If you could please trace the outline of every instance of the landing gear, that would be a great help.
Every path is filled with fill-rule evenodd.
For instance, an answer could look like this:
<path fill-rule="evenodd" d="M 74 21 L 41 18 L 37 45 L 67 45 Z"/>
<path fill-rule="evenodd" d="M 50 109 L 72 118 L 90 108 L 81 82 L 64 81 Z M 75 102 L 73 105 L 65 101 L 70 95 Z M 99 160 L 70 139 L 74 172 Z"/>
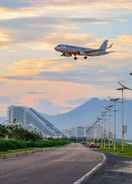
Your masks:
<path fill-rule="evenodd" d="M 65 53 L 62 53 L 61 56 L 65 56 Z"/>
<path fill-rule="evenodd" d="M 84 59 L 87 59 L 87 56 L 84 56 Z"/>
<path fill-rule="evenodd" d="M 75 60 L 79 59 L 75 56 L 74 59 Z"/>

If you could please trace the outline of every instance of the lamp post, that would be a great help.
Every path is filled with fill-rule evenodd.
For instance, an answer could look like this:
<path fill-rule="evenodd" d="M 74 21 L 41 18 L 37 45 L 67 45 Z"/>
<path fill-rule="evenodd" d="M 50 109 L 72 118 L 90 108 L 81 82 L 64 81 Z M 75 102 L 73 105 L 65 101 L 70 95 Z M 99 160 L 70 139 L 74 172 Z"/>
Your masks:
<path fill-rule="evenodd" d="M 120 82 L 117 83 L 122 87 L 116 89 L 119 91 L 121 91 L 121 95 L 122 99 L 121 101 L 122 105 L 122 109 L 121 113 L 122 123 L 121 138 L 122 146 L 122 151 L 124 151 L 125 137 L 126 132 L 127 134 L 127 125 L 125 123 L 125 116 L 124 101 L 124 91 L 127 90 L 132 90 L 132 89 L 129 88 Z"/>
<path fill-rule="evenodd" d="M 103 111 L 101 114 L 102 120 L 103 133 L 102 140 L 102 146 L 105 150 L 106 144 L 105 145 L 106 138 L 106 126 L 105 128 L 106 121 L 107 111 Z"/>
<path fill-rule="evenodd" d="M 98 117 L 97 119 L 90 128 L 92 131 L 93 136 L 92 136 L 94 144 L 95 142 L 96 144 L 97 135 L 97 131 L 99 127 L 99 123 L 101 120 L 102 119 Z"/>
<path fill-rule="evenodd" d="M 97 137 L 97 127 L 99 120 L 97 119 L 93 125 L 94 133 L 94 143 L 96 143 Z"/>
<path fill-rule="evenodd" d="M 118 111 L 116 107 L 117 107 L 117 103 L 119 100 L 119 98 L 110 98 L 110 101 L 113 102 L 114 110 L 114 152 L 116 149 L 116 130 L 117 124 L 116 122 L 117 118 L 117 114 L 116 116 L 117 111 Z"/>
<path fill-rule="evenodd" d="M 112 134 L 111 129 L 111 121 L 110 123 L 111 119 L 111 113 L 113 105 L 110 105 L 105 108 L 108 114 L 108 124 L 109 122 L 108 127 L 108 144 L 110 150 L 111 142 L 111 132 Z"/>

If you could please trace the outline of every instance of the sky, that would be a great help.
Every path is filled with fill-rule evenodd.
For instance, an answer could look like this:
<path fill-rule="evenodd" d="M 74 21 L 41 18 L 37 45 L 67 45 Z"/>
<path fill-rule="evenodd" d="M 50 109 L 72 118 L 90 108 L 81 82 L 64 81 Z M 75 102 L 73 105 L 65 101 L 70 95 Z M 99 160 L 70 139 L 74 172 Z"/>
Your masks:
<path fill-rule="evenodd" d="M 31 106 L 43 112 L 50 114 L 56 114 L 66 112 L 78 106 L 93 97 L 106 98 L 109 96 L 120 96 L 119 92 L 115 90 L 118 86 L 118 81 L 122 81 L 126 84 L 132 87 L 132 79 L 129 75 L 132 70 L 132 0 L 126 0 L 55 0 L 0 0 L 0 72 L 0 115 L 5 115 L 9 105 L 18 105 Z M 82 58 L 76 61 L 71 58 L 62 57 L 54 49 L 55 46 L 60 43 L 70 44 L 88 47 L 98 48 L 104 39 L 109 39 L 110 43 L 114 43 L 112 50 L 116 51 L 109 55 L 98 57 L 90 57 L 87 61 Z M 132 93 L 128 92 L 126 97 L 130 98 L 132 97 Z"/>

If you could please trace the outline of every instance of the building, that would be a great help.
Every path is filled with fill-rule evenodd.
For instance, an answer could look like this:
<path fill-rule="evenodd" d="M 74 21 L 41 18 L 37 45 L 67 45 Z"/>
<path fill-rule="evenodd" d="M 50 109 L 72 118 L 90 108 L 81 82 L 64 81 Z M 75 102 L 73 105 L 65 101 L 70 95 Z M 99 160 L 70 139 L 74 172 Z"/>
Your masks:
<path fill-rule="evenodd" d="M 62 135 L 62 133 L 52 124 L 47 120 L 45 119 L 43 115 L 32 108 L 25 107 L 21 106 L 10 106 L 8 109 L 8 115 L 9 123 L 14 124 L 18 124 L 24 127 L 25 128 L 29 129 L 36 130 L 42 134 L 44 138 L 45 137 L 61 137 Z"/>
<path fill-rule="evenodd" d="M 85 127 L 79 126 L 77 127 L 66 129 L 65 128 L 63 132 L 66 137 L 70 138 L 74 137 L 72 138 L 85 138 L 86 136 L 86 129 L 88 128 Z"/>

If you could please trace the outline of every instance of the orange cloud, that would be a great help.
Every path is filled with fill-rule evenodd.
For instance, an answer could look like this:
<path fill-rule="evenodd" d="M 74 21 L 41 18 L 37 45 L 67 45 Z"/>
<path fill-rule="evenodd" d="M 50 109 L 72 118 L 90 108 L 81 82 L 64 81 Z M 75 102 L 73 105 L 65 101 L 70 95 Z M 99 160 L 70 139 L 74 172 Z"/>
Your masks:
<path fill-rule="evenodd" d="M 22 105 L 33 106 L 34 104 L 34 97 L 30 96 L 25 96 L 21 98 L 19 103 L 24 104 Z"/>
<path fill-rule="evenodd" d="M 62 43 L 76 44 L 84 46 L 88 46 L 89 43 L 89 46 L 94 44 L 94 46 L 97 45 L 97 40 L 99 44 L 99 39 L 94 35 L 86 33 L 79 33 L 76 26 L 72 27 L 70 23 L 64 23 L 63 26 L 55 26 L 54 31 L 50 33 L 48 33 L 40 38 L 31 42 L 28 42 L 22 46 L 26 47 L 37 50 L 52 49 L 54 49 L 54 45 L 55 46 L 61 42 Z"/>
<path fill-rule="evenodd" d="M 0 29 L 0 47 L 4 47 L 8 45 L 9 45 L 10 42 L 11 44 L 12 39 L 11 32 L 5 29 Z"/>
<path fill-rule="evenodd" d="M 1 13 L 0 20 L 12 19 L 21 18 L 31 17 L 38 16 L 40 16 L 42 13 L 44 16 L 44 12 L 41 11 L 41 8 L 35 8 L 31 7 L 27 8 L 10 8 L 0 7 L 0 15 Z"/>
<path fill-rule="evenodd" d="M 119 44 L 127 45 L 128 44 L 132 44 L 132 35 L 120 35 L 117 39 L 119 42 Z"/>
<path fill-rule="evenodd" d="M 63 62 L 56 60 L 47 60 L 49 59 L 41 60 L 34 59 L 30 60 L 24 60 L 18 61 L 15 63 L 9 66 L 7 70 L 6 69 L 6 73 L 8 73 L 8 76 L 33 76 L 39 74 L 44 71 L 47 72 L 61 72 L 73 69 L 75 66 L 75 64 L 71 62 Z"/>

